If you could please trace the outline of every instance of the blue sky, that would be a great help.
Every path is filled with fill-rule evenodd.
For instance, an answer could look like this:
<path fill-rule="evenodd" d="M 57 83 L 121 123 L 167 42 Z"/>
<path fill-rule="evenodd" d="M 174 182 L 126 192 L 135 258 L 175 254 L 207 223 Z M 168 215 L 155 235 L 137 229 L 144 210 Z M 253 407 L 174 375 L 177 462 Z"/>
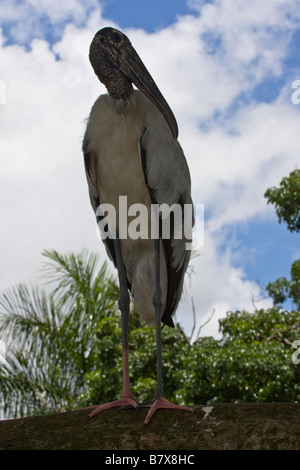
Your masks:
<path fill-rule="evenodd" d="M 191 13 L 191 9 L 187 6 L 187 2 L 184 0 L 154 0 L 150 2 L 135 0 L 122 1 L 114 0 L 108 0 L 104 6 L 103 12 L 105 16 L 112 19 L 118 23 L 121 28 L 129 28 L 127 27 L 141 28 L 151 32 L 164 28 L 175 22 L 178 15 L 185 15 Z"/>
<path fill-rule="evenodd" d="M 268 187 L 279 184 L 281 178 L 300 165 L 300 146 L 299 142 L 300 107 L 291 103 L 292 81 L 300 78 L 300 1 L 294 0 L 254 1 L 250 4 L 236 0 L 217 0 L 209 2 L 197 0 L 155 0 L 148 2 L 133 0 L 67 0 L 63 3 L 46 0 L 4 1 L 0 5 L 2 36 L 0 80 L 6 85 L 6 104 L 0 108 L 2 177 L 0 199 L 3 223 L 1 250 L 0 289 L 4 289 L 17 282 L 36 282 L 43 248 L 78 251 L 84 246 L 96 250 L 99 246 L 95 236 L 93 217 L 88 203 L 81 159 L 80 142 L 84 129 L 84 121 L 95 98 L 105 91 L 92 73 L 87 58 L 89 44 L 96 30 L 111 24 L 127 33 L 174 111 L 179 123 L 181 142 L 191 169 L 194 202 L 206 204 L 205 242 L 199 257 L 193 261 L 195 274 L 189 284 L 188 295 L 194 298 L 200 324 L 216 309 L 216 317 L 202 334 L 216 334 L 218 319 L 231 309 L 253 308 L 253 298 L 259 307 L 272 304 L 265 297 L 261 287 L 281 276 L 289 277 L 291 263 L 300 256 L 299 234 L 290 234 L 285 225 L 278 224 L 274 208 L 267 205 L 263 195 Z M 190 298 L 180 307 L 178 318 L 189 331 L 191 327 Z"/>
<path fill-rule="evenodd" d="M 118 24 L 120 28 L 141 28 L 149 32 L 154 32 L 157 30 L 165 28 L 176 21 L 177 16 L 182 15 L 191 14 L 192 9 L 185 0 L 154 0 L 150 2 L 135 0 L 105 0 L 99 2 L 102 8 L 103 14 L 108 20 L 112 20 Z M 31 3 L 25 0 L 15 0 L 15 5 L 23 8 L 27 7 L 29 12 L 34 16 L 32 18 L 34 26 L 31 31 L 30 38 L 37 37 L 44 37 L 51 43 L 57 41 L 63 32 L 65 24 L 69 21 L 73 21 L 74 19 L 71 11 L 60 20 L 55 22 L 55 27 L 50 17 L 45 12 L 36 16 L 37 11 Z M 15 43 L 15 39 L 11 33 L 11 27 L 17 23 L 10 17 L 8 21 L 3 21 L 2 26 L 7 38 L 7 44 Z M 98 0 L 89 4 L 87 1 L 86 11 L 92 11 Z M 84 17 L 82 18 L 76 18 L 76 24 L 84 24 Z M 26 44 L 27 41 L 18 41 Z"/>

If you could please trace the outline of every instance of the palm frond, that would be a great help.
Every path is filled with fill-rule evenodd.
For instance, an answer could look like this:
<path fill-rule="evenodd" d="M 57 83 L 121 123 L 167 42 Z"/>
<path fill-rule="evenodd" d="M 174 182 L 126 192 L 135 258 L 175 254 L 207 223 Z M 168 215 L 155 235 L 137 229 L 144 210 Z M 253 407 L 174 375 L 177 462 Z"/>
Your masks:
<path fill-rule="evenodd" d="M 53 288 L 50 294 L 38 287 L 28 288 L 24 283 L 7 290 L 0 295 L 0 339 L 6 343 L 6 353 L 0 362 L 0 404 L 7 414 L 14 417 L 33 413 L 42 413 L 61 409 L 78 402 L 86 390 L 85 375 L 95 368 L 95 358 L 99 357 L 99 342 L 97 330 L 100 321 L 108 316 L 116 315 L 119 290 L 115 278 L 109 275 L 106 261 L 100 267 L 99 256 L 84 250 L 78 254 L 71 253 L 63 255 L 54 250 L 42 252 L 46 259 L 43 270 L 48 282 L 52 283 Z"/>
<path fill-rule="evenodd" d="M 117 300 L 118 292 L 118 287 L 116 283 L 116 279 L 108 273 L 108 267 L 106 261 L 99 267 L 99 255 L 83 249 L 79 254 L 69 253 L 65 255 L 61 254 L 54 250 L 49 251 L 45 250 L 42 254 L 46 259 L 43 265 L 43 272 L 49 283 L 56 283 L 52 293 L 54 298 L 58 299 L 61 304 L 68 304 L 69 308 L 76 309 L 87 312 L 92 308 L 98 307 L 100 311 L 106 309 Z"/>
<path fill-rule="evenodd" d="M 25 347 L 29 348 L 32 343 L 33 338 L 42 342 L 46 341 L 47 337 L 53 336 L 62 323 L 63 317 L 61 310 L 54 305 L 54 300 L 50 297 L 48 300 L 45 292 L 37 287 L 33 287 L 31 291 L 26 285 L 20 284 L 5 291 L 0 297 L 0 339 L 6 342 L 7 349 L 17 341 L 21 350 Z"/>

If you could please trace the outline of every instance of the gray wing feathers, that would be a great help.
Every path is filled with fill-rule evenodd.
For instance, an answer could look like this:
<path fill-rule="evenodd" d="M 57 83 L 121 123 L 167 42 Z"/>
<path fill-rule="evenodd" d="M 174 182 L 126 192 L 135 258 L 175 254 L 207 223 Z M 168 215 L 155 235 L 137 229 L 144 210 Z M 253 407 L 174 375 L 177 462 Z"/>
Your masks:
<path fill-rule="evenodd" d="M 98 190 L 97 181 L 97 161 L 95 152 L 89 149 L 89 142 L 87 137 L 85 135 L 82 148 L 84 156 L 84 162 L 86 175 L 88 186 L 90 200 L 91 204 L 96 216 L 97 223 L 102 218 L 96 214 L 98 208 L 101 202 L 100 195 Z M 107 237 L 104 241 L 107 253 L 109 257 L 113 262 L 116 267 L 115 252 L 114 247 L 113 240 Z"/>
<path fill-rule="evenodd" d="M 97 186 L 97 177 L 96 160 L 96 156 L 94 152 L 89 149 L 89 143 L 87 138 L 85 135 L 82 148 L 84 156 L 84 162 L 87 181 L 88 185 L 90 200 L 93 209 L 95 213 L 100 203 L 100 197 Z"/>
<path fill-rule="evenodd" d="M 174 204 L 179 204 L 182 209 L 182 217 L 184 217 L 184 204 L 192 204 L 191 193 L 191 184 L 190 175 L 186 160 L 180 145 L 173 137 L 165 124 L 158 118 L 156 128 L 152 119 L 150 128 L 145 127 L 140 141 L 141 159 L 145 177 L 145 181 L 149 189 L 153 203 L 160 204 L 167 203 L 170 207 Z M 174 238 L 174 234 L 175 226 L 171 227 L 170 239 L 163 239 L 164 253 L 166 258 L 166 262 L 168 274 L 168 289 L 166 307 L 162 320 L 165 323 L 170 326 L 174 326 L 172 316 L 175 312 L 182 294 L 184 277 L 190 258 L 190 251 L 186 250 L 186 242 L 191 240 L 184 237 L 178 239 Z"/>

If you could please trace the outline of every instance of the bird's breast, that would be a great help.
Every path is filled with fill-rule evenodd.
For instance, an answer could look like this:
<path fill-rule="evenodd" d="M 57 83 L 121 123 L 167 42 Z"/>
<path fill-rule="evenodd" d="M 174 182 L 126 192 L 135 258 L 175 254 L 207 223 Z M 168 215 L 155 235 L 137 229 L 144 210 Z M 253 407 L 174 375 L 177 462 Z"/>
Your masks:
<path fill-rule="evenodd" d="M 151 197 L 146 183 L 141 160 L 140 145 L 140 140 L 144 130 L 148 105 L 146 99 L 138 92 L 134 92 L 131 97 L 131 102 L 127 104 L 126 109 L 119 109 L 114 100 L 108 95 L 102 95 L 93 106 L 87 128 L 87 137 L 90 149 L 96 157 L 96 184 L 101 203 L 113 205 L 116 214 L 106 214 L 105 218 L 111 230 L 116 229 L 121 239 L 122 254 L 127 277 L 131 285 L 131 292 L 133 301 L 142 318 L 149 324 L 155 324 L 155 313 L 152 303 L 155 284 L 155 267 L 154 242 L 150 235 L 151 231 Z M 167 274 L 162 245 L 161 248 L 161 281 L 163 312 L 165 307 L 167 288 Z M 123 230 L 124 237 L 119 233 Z M 139 208 L 144 210 L 139 214 Z M 124 229 L 129 231 L 124 234 Z"/>
<path fill-rule="evenodd" d="M 144 112 L 134 94 L 132 94 L 131 103 L 127 103 L 127 109 L 118 109 L 115 102 L 110 96 L 106 95 L 101 96 L 96 102 L 93 108 L 89 122 L 90 130 L 90 142 L 92 147 L 96 154 L 97 162 L 97 184 L 101 200 L 101 202 L 111 204 L 118 210 L 120 196 L 126 197 L 128 206 L 138 203 L 149 206 L 151 201 L 148 189 L 146 185 L 141 161 L 140 148 L 140 137 L 143 131 L 144 119 Z"/>

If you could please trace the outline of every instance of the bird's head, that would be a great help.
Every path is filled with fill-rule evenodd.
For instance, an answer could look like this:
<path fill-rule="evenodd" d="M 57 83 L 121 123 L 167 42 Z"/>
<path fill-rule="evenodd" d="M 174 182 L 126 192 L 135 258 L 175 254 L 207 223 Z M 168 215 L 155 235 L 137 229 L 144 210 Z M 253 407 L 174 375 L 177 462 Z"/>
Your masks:
<path fill-rule="evenodd" d="M 90 47 L 89 59 L 94 70 L 99 79 L 106 87 L 110 95 L 116 99 L 127 99 L 133 91 L 132 83 L 149 98 L 160 111 L 163 115 L 167 122 L 175 139 L 178 137 L 178 129 L 176 120 L 172 111 L 146 68 L 126 35 L 116 29 L 110 27 L 106 27 L 98 31 L 94 37 Z"/>

